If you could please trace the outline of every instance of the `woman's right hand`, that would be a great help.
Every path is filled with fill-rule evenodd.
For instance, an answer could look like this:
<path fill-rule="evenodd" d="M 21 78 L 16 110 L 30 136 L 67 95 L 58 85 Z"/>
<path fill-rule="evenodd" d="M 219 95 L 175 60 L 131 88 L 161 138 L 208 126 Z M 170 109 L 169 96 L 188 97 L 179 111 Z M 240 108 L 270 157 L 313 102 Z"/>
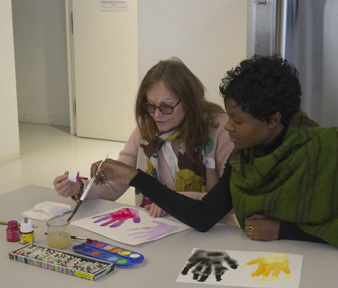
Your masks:
<path fill-rule="evenodd" d="M 109 159 L 102 163 L 101 167 L 98 169 L 101 162 L 102 161 L 98 161 L 92 164 L 91 169 L 91 177 L 95 176 L 98 183 L 102 184 L 106 181 L 116 181 L 120 183 L 129 185 L 130 181 L 135 177 L 138 172 L 138 170 L 133 167 L 128 165 L 121 162 Z M 97 172 L 97 177 L 96 175 Z"/>
<path fill-rule="evenodd" d="M 80 189 L 80 185 L 79 183 L 71 182 L 68 178 L 68 172 L 67 170 L 64 174 L 56 177 L 53 182 L 54 186 L 54 188 L 60 196 L 65 197 L 70 197 L 78 194 Z"/>

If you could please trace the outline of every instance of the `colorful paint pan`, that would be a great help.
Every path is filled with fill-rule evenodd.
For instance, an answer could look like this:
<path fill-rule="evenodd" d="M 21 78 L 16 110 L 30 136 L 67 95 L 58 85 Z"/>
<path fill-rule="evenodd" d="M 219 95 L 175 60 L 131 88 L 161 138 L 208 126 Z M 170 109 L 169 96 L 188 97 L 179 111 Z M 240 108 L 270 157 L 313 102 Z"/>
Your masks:
<path fill-rule="evenodd" d="M 84 255 L 113 263 L 118 266 L 130 266 L 141 263 L 144 259 L 144 256 L 139 253 L 135 252 L 119 247 L 113 245 L 95 240 L 88 240 L 88 241 L 76 246 L 72 247 L 73 251 Z"/>

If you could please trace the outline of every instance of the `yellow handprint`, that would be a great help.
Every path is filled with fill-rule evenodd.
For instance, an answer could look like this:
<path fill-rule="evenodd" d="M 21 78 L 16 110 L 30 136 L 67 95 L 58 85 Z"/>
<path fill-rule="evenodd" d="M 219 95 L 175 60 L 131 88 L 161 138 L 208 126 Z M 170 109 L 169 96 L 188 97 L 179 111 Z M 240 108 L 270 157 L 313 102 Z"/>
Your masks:
<path fill-rule="evenodd" d="M 266 282 L 271 272 L 272 272 L 270 282 L 275 282 L 279 275 L 282 270 L 284 272 L 286 277 L 290 278 L 290 274 L 289 263 L 288 257 L 284 254 L 280 253 L 272 253 L 265 256 L 251 261 L 240 267 L 244 267 L 256 264 L 259 264 L 259 266 L 255 272 L 250 276 L 254 279 L 262 274 L 261 280 L 262 284 Z"/>

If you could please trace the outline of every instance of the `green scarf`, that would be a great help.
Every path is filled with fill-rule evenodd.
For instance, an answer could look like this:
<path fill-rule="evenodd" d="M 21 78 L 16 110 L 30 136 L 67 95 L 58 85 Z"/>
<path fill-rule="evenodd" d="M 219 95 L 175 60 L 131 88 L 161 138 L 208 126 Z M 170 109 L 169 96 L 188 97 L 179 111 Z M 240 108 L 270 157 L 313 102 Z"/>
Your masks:
<path fill-rule="evenodd" d="M 235 149 L 230 159 L 232 170 L 230 181 L 230 187 L 236 216 L 242 228 L 244 227 L 244 219 L 255 214 L 260 214 L 270 217 L 298 224 L 301 229 L 307 233 L 316 236 L 333 245 L 338 246 L 338 127 L 326 128 L 318 126 L 301 111 L 293 115 L 282 143 L 277 149 L 268 155 L 264 155 L 257 149 L 239 150 Z"/>
<path fill-rule="evenodd" d="M 204 148 L 207 146 L 203 146 L 196 147 L 193 156 L 196 162 L 192 162 L 187 156 L 185 146 L 181 139 L 181 134 L 180 130 L 176 130 L 164 134 L 148 141 L 144 139 L 141 139 L 137 159 L 137 168 L 138 168 L 158 179 L 158 152 L 164 143 L 169 141 L 177 159 L 177 167 L 174 181 L 175 183 L 175 191 L 183 192 L 187 192 L 189 191 L 206 193 L 206 176 L 205 153 Z M 136 196 L 136 205 L 143 207 L 148 204 L 152 204 L 152 201 L 144 196 L 138 189 L 135 190 Z"/>

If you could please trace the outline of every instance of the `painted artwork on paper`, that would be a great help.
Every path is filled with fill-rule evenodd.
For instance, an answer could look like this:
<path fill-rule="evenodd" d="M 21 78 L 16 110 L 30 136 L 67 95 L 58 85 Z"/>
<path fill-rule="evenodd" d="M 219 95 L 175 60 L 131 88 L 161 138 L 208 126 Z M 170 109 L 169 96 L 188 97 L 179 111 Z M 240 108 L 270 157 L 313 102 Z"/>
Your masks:
<path fill-rule="evenodd" d="M 168 220 L 164 218 L 151 218 L 146 211 L 132 207 L 122 207 L 92 216 L 88 217 L 72 222 L 71 225 L 77 226 L 82 228 L 99 234 L 120 242 L 131 245 L 136 245 L 147 242 L 156 240 L 171 234 L 180 232 L 189 229 L 189 227 L 181 223 Z"/>
<path fill-rule="evenodd" d="M 194 248 L 177 279 L 177 282 L 208 284 L 212 284 L 220 286 L 258 287 L 293 288 L 298 288 L 300 283 L 301 269 L 303 256 L 295 254 L 248 251 L 242 251 L 206 250 Z"/>

